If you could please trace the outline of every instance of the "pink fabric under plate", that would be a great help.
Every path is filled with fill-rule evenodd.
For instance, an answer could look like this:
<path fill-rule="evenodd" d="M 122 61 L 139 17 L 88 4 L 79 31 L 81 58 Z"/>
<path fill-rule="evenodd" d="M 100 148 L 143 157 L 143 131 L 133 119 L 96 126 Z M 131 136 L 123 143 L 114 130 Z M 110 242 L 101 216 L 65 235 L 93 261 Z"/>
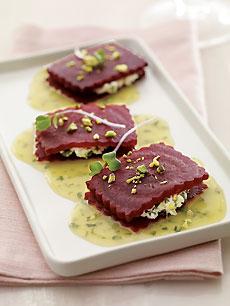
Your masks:
<path fill-rule="evenodd" d="M 0 280 L 0 285 L 20 285 L 83 284 L 111 284 L 134 283 L 160 279 L 192 279 L 213 278 L 223 275 L 220 241 L 214 241 L 184 249 L 107 269 L 76 277 L 64 278 L 57 275 L 49 269 L 40 251 L 11 182 L 3 164 L 0 159 Z M 94 39 L 110 38 L 120 35 L 135 35 L 143 38 L 156 54 L 182 90 L 200 114 L 206 121 L 206 115 L 199 55 L 196 47 L 195 32 L 192 24 L 186 21 L 168 23 L 144 30 L 116 30 L 92 27 L 87 27 L 50 30 L 28 25 L 17 30 L 13 51 L 14 55 L 30 54 L 36 51 L 73 45 Z"/>

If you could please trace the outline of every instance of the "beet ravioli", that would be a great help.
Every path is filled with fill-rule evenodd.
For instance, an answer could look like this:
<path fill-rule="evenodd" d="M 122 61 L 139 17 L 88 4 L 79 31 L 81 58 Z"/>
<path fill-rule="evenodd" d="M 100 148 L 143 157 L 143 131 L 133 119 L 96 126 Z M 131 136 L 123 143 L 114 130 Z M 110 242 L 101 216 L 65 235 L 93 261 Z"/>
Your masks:
<path fill-rule="evenodd" d="M 47 69 L 49 76 L 47 80 L 48 85 L 62 94 L 72 99 L 77 102 L 87 103 L 98 99 L 107 94 L 112 94 L 117 92 L 121 88 L 132 84 L 145 75 L 144 67 L 147 66 L 147 62 L 126 48 L 116 43 L 111 43 L 77 51 L 73 54 L 51 64 Z"/>
<path fill-rule="evenodd" d="M 210 177 L 207 172 L 195 162 L 188 157 L 177 151 L 173 147 L 160 143 L 149 146 L 129 153 L 120 158 L 121 164 L 120 168 L 116 171 L 112 172 L 105 166 L 100 173 L 93 176 L 91 180 L 86 183 L 89 190 L 85 195 L 85 199 L 106 215 L 112 216 L 114 220 L 118 221 L 124 226 L 129 228 L 135 232 L 146 227 L 160 218 L 178 214 L 177 210 L 208 187 L 202 182 Z"/>
<path fill-rule="evenodd" d="M 35 154 L 38 161 L 62 159 L 85 158 L 93 156 L 100 156 L 104 152 L 113 150 L 116 147 L 124 133 L 125 133 L 135 126 L 128 109 L 123 105 L 109 105 L 102 108 L 94 104 L 88 104 L 81 107 L 63 109 L 43 116 L 36 117 L 37 127 L 35 137 Z M 122 145 L 119 151 L 123 153 L 133 149 L 138 140 L 135 132 L 128 136 Z M 49 125 L 43 128 L 44 122 L 49 120 Z"/>

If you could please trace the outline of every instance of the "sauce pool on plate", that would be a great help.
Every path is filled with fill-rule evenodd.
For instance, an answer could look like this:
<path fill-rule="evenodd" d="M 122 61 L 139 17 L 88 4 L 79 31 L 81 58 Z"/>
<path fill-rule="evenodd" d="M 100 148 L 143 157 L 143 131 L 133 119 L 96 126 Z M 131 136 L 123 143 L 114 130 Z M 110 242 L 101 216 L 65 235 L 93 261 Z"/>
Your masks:
<path fill-rule="evenodd" d="M 93 207 L 87 205 L 83 198 L 86 191 L 85 181 L 90 180 L 89 171 L 89 164 L 96 159 L 83 159 L 61 162 L 37 162 L 33 154 L 34 136 L 33 129 L 29 129 L 20 134 L 15 140 L 12 147 L 13 152 L 17 158 L 29 164 L 39 171 L 43 172 L 47 182 L 54 192 L 76 203 L 69 219 L 69 226 L 72 232 L 84 239 L 101 246 L 113 246 L 140 240 L 161 236 L 218 222 L 223 219 L 226 213 L 226 204 L 224 194 L 222 190 L 217 184 L 214 179 L 210 177 L 207 182 L 208 188 L 202 195 L 191 201 L 174 216 L 169 218 L 160 220 L 147 228 L 136 233 L 122 227 L 110 217 L 104 216 Z M 163 119 L 159 119 L 141 127 L 137 130 L 138 138 L 137 148 L 150 145 L 152 143 L 164 142 L 166 144 L 173 145 L 173 141 L 171 137 L 167 123 Z M 152 117 L 144 115 L 134 115 L 135 125 Z"/>

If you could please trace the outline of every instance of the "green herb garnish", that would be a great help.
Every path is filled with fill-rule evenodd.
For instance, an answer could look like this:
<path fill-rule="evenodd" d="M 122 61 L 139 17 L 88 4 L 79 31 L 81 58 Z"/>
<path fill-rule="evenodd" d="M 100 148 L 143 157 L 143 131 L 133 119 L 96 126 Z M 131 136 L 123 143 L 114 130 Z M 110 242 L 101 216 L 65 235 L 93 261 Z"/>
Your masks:
<path fill-rule="evenodd" d="M 46 130 L 51 124 L 51 117 L 47 115 L 41 115 L 37 117 L 36 118 L 36 130 L 41 131 Z"/>
<path fill-rule="evenodd" d="M 103 157 L 103 159 L 108 165 L 110 171 L 115 171 L 119 169 L 121 165 L 121 163 L 116 157 L 116 152 L 114 151 L 111 152 L 103 154 L 102 159 Z"/>
<path fill-rule="evenodd" d="M 122 237 L 117 235 L 113 236 L 112 237 L 113 240 L 118 240 L 122 239 Z"/>
<path fill-rule="evenodd" d="M 99 67 L 100 65 L 103 69 L 104 65 L 105 58 L 105 54 L 104 50 L 100 49 L 99 49 L 95 51 L 94 54 L 97 59 L 99 63 Z"/>
<path fill-rule="evenodd" d="M 91 171 L 89 175 L 92 176 L 93 176 L 100 173 L 103 167 L 100 161 L 96 161 L 92 163 L 89 165 L 89 167 Z"/>
<path fill-rule="evenodd" d="M 182 228 L 183 227 L 175 226 L 174 229 L 175 232 L 180 232 Z"/>

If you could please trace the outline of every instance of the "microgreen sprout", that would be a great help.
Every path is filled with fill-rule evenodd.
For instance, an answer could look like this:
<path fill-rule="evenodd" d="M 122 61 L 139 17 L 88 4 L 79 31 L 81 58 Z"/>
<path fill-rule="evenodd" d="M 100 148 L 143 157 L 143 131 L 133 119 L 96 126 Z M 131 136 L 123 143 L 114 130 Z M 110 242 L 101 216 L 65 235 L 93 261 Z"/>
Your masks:
<path fill-rule="evenodd" d="M 36 120 L 36 129 L 40 131 L 46 130 L 51 124 L 51 117 L 48 115 L 41 115 L 37 117 Z"/>
<path fill-rule="evenodd" d="M 138 128 L 142 126 L 155 120 L 156 120 L 156 118 L 152 118 L 139 124 L 128 131 L 123 135 L 118 144 L 114 150 L 114 151 L 108 153 L 104 153 L 102 156 L 102 158 L 107 164 L 110 171 L 115 171 L 119 169 L 121 165 L 121 161 L 116 158 L 116 153 L 123 142 L 126 138 Z M 140 171 L 140 175 L 145 175 L 145 173 L 147 168 L 143 165 L 139 167 Z M 100 171 L 98 170 L 100 172 L 94 173 L 96 174 L 101 172 L 102 168 L 103 167 L 100 167 Z M 89 174 L 92 176 L 95 175 L 93 174 Z M 91 167 L 92 163 L 90 166 L 90 170 L 91 168 Z M 127 157 L 127 155 L 124 156 Z M 95 163 L 94 161 L 93 165 Z M 130 162 L 132 161 L 131 159 Z"/>
<path fill-rule="evenodd" d="M 101 171 L 103 167 L 100 161 L 96 161 L 92 163 L 89 165 L 90 171 L 91 169 L 90 176 L 93 176 L 101 172 Z"/>
<path fill-rule="evenodd" d="M 70 110 L 65 110 L 61 112 L 59 112 L 51 116 L 49 115 L 41 115 L 36 118 L 36 128 L 38 131 L 42 131 L 48 129 L 46 128 L 50 127 L 52 121 L 54 127 L 57 128 L 58 128 L 58 118 L 63 115 L 69 113 L 76 113 L 78 114 L 87 116 L 95 120 L 99 120 L 102 123 L 108 126 L 121 128 L 125 128 L 126 126 L 123 124 L 114 123 L 103 119 L 90 113 L 84 111 L 80 109 L 81 110 L 72 109 L 68 109 Z"/>
<path fill-rule="evenodd" d="M 99 63 L 99 67 L 100 65 L 103 69 L 104 65 L 105 57 L 105 52 L 101 49 L 99 49 L 95 51 L 94 54 L 97 59 Z"/>
<path fill-rule="evenodd" d="M 103 157 L 103 159 L 108 165 L 110 171 L 115 171 L 119 169 L 121 165 L 121 163 L 116 157 L 116 152 L 114 151 L 111 152 L 103 154 L 102 159 Z"/>

